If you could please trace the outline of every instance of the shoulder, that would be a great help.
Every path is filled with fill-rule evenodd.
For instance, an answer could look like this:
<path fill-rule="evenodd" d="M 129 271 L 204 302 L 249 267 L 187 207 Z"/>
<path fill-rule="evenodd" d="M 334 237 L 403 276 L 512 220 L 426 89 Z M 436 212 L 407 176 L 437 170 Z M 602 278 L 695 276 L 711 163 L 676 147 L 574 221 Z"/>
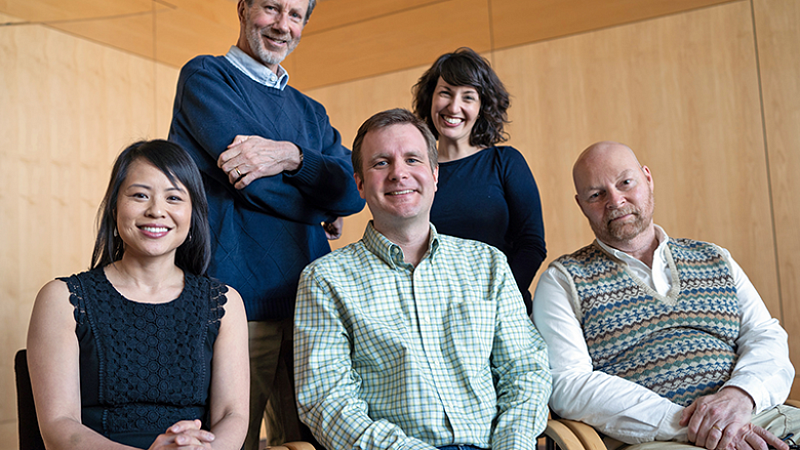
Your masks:
<path fill-rule="evenodd" d="M 455 257 L 461 260 L 467 260 L 471 263 L 487 262 L 493 266 L 500 263 L 507 263 L 507 256 L 494 246 L 476 240 L 466 239 L 444 234 L 438 234 L 439 250 L 449 257 Z"/>
<path fill-rule="evenodd" d="M 327 113 L 325 107 L 321 103 L 288 84 L 284 89 L 284 94 L 291 96 L 296 99 L 296 101 L 304 103 L 308 107 L 314 110 L 318 116 L 322 116 L 327 117 Z"/>
<path fill-rule="evenodd" d="M 674 250 L 680 251 L 701 253 L 710 256 L 718 255 L 726 257 L 729 256 L 729 252 L 725 249 L 716 244 L 708 242 L 684 238 L 669 238 L 669 246 Z"/>
<path fill-rule="evenodd" d="M 303 272 L 308 275 L 317 274 L 329 274 L 335 271 L 343 270 L 355 263 L 361 261 L 359 264 L 363 264 L 364 254 L 367 250 L 362 241 L 360 240 L 343 247 L 335 250 L 325 255 L 318 258 L 307 265 Z"/>
<path fill-rule="evenodd" d="M 221 71 L 231 65 L 225 61 L 224 57 L 208 55 L 200 55 L 193 58 L 184 65 L 181 70 L 181 75 L 188 75 L 198 71 L 211 70 Z"/>

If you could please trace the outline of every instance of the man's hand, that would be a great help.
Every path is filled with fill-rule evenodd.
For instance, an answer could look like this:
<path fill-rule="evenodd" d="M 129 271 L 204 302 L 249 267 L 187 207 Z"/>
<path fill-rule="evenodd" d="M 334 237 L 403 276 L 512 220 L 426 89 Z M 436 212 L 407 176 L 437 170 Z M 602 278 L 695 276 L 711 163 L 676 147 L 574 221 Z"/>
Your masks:
<path fill-rule="evenodd" d="M 230 182 L 237 189 L 242 189 L 258 178 L 274 176 L 283 172 L 298 170 L 302 161 L 302 154 L 300 149 L 293 143 L 286 141 L 275 141 L 256 136 L 249 136 L 237 135 L 226 151 L 221 154 L 218 159 L 218 165 L 228 176 Z"/>
<path fill-rule="evenodd" d="M 754 407 L 754 403 L 750 396 L 741 389 L 734 387 L 726 387 L 713 394 L 698 398 L 689 406 L 683 410 L 680 423 L 683 426 L 688 426 L 687 434 L 688 440 L 698 447 L 703 447 L 710 450 L 715 449 L 733 449 L 744 450 L 750 448 L 758 450 L 766 450 L 768 445 L 772 445 L 781 450 L 788 450 L 788 446 L 766 430 L 751 424 L 751 419 Z"/>
<path fill-rule="evenodd" d="M 327 240 L 335 240 L 340 238 L 342 234 L 343 226 L 343 217 L 338 217 L 333 221 L 327 222 L 323 222 L 322 225 L 326 233 Z"/>

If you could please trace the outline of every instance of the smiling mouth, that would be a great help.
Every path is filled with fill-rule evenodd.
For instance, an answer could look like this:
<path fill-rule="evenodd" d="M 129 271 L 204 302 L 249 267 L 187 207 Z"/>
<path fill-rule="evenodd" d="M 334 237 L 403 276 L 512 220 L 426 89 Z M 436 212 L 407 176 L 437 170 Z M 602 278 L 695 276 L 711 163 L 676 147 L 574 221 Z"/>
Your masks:
<path fill-rule="evenodd" d="M 281 39 L 267 35 L 261 35 L 270 41 L 276 44 L 281 46 L 285 45 L 290 41 L 287 39 Z"/>
<path fill-rule="evenodd" d="M 464 119 L 451 117 L 443 116 L 442 115 L 442 119 L 446 122 L 450 124 L 455 125 L 459 124 L 462 122 L 464 121 L 462 120 Z"/>
<path fill-rule="evenodd" d="M 414 191 L 409 189 L 407 190 L 395 191 L 387 193 L 386 195 L 394 196 L 408 194 L 414 192 Z"/>
<path fill-rule="evenodd" d="M 139 227 L 143 230 L 150 233 L 165 233 L 170 230 L 166 227 L 156 227 L 142 226 L 144 227 Z"/>

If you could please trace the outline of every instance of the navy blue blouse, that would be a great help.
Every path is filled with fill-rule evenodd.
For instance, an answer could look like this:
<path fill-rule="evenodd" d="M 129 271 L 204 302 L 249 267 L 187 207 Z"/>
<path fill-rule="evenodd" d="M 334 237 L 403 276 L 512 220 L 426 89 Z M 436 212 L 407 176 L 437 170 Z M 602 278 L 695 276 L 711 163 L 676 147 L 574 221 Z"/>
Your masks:
<path fill-rule="evenodd" d="M 529 287 L 546 254 L 541 206 L 538 189 L 532 174 L 522 154 L 512 147 L 490 147 L 462 159 L 440 163 L 438 187 L 431 211 L 431 221 L 440 233 L 487 243 L 500 249 L 506 255 L 529 314 L 531 310 L 531 297 Z"/>

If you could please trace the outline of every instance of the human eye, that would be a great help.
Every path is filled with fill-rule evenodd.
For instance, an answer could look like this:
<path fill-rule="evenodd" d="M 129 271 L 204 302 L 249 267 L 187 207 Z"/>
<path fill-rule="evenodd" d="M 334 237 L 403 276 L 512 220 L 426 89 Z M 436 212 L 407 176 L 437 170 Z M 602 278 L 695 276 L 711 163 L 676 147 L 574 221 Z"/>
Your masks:
<path fill-rule="evenodd" d="M 130 194 L 130 197 L 139 200 L 144 200 L 148 198 L 148 197 L 145 192 L 139 191 L 135 191 Z"/>
<path fill-rule="evenodd" d="M 600 197 L 601 193 L 599 192 L 591 192 L 587 195 L 586 200 L 588 202 L 592 202 L 597 201 Z"/>
<path fill-rule="evenodd" d="M 384 167 L 388 164 L 387 163 L 386 161 L 378 161 L 374 163 L 372 167 L 377 168 Z"/>
<path fill-rule="evenodd" d="M 296 11 L 292 11 L 290 14 L 290 15 L 294 20 L 299 21 L 303 19 L 303 15 Z"/>

